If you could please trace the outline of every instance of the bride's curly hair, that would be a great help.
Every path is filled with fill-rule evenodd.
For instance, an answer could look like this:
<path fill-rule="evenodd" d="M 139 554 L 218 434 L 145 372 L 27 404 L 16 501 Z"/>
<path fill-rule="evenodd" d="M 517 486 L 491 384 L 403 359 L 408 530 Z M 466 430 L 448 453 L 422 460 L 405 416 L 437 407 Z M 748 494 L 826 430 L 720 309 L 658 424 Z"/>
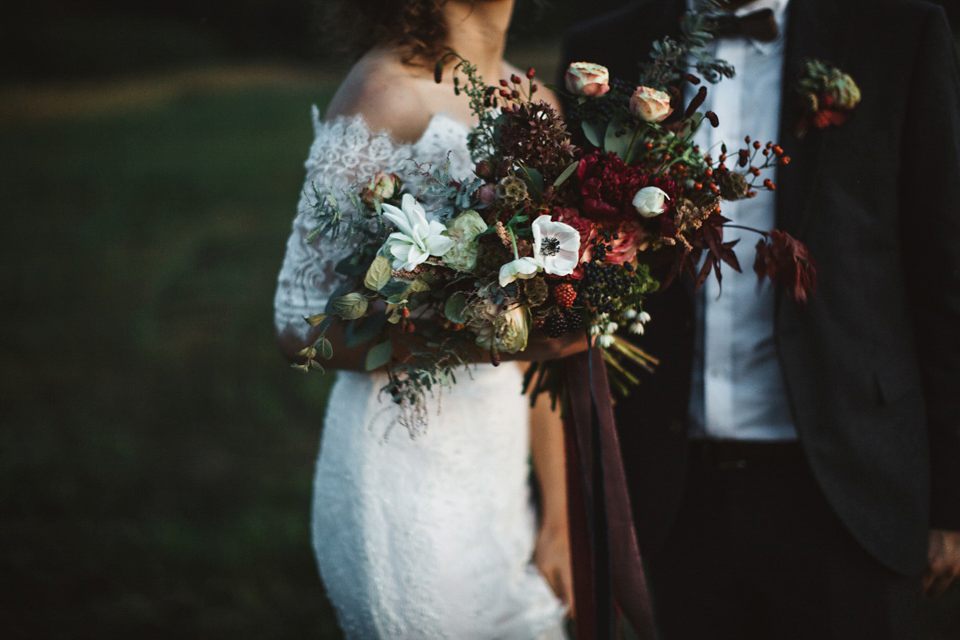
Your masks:
<path fill-rule="evenodd" d="M 340 45 L 354 57 L 358 57 L 373 47 L 380 45 L 390 45 L 398 47 L 402 51 L 403 61 L 408 63 L 416 59 L 431 61 L 439 59 L 447 50 L 445 43 L 448 31 L 441 9 L 448 0 L 325 0 L 324 29 L 328 36 L 327 40 Z"/>

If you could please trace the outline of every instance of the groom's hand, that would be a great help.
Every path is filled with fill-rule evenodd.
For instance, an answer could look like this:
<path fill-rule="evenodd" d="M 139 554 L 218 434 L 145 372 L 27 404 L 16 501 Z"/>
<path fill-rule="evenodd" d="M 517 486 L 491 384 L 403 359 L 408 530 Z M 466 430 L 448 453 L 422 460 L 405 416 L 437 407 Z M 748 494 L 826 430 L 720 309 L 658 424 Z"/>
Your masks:
<path fill-rule="evenodd" d="M 922 578 L 922 588 L 924 594 L 933 597 L 941 595 L 960 573 L 960 531 L 951 531 L 932 529 L 929 535 L 928 558 L 928 566 Z"/>

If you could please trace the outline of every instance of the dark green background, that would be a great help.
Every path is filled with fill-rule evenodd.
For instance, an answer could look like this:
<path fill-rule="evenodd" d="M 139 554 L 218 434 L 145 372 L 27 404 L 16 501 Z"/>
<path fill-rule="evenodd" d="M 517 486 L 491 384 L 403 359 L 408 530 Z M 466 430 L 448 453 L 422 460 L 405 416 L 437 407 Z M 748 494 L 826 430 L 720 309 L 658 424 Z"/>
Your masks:
<path fill-rule="evenodd" d="M 309 107 L 327 102 L 344 66 L 317 43 L 312 2 L 285 0 L 111 2 L 38 0 L 0 3 L 0 356 L 0 636 L 7 638 L 339 638 L 314 567 L 307 529 L 311 479 L 329 376 L 300 376 L 283 363 L 273 342 L 272 301 L 274 283 L 302 180 L 302 162 L 311 138 Z M 548 11 L 521 0 L 511 46 L 513 61 L 552 72 L 558 34 L 574 21 L 618 2 L 556 0 Z M 926 612 L 927 638 L 960 638 L 960 591 L 955 590 Z"/>

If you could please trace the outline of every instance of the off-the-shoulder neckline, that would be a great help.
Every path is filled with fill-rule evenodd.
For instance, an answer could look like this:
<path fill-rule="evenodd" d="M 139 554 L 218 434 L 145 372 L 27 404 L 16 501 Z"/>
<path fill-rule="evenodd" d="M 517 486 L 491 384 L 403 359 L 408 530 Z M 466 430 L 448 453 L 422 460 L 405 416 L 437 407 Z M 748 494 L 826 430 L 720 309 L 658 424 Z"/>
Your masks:
<path fill-rule="evenodd" d="M 371 128 L 362 114 L 339 115 L 329 119 L 320 119 L 319 110 L 314 104 L 313 111 L 315 133 L 319 133 L 321 129 L 335 126 L 341 123 L 348 125 L 355 122 L 360 123 L 372 136 L 388 138 L 392 144 L 400 148 L 406 147 L 415 148 L 426 140 L 431 131 L 441 120 L 452 124 L 466 133 L 470 131 L 471 127 L 454 117 L 446 111 L 438 111 L 434 113 L 420 137 L 414 142 L 402 142 L 397 140 L 389 130 Z"/>

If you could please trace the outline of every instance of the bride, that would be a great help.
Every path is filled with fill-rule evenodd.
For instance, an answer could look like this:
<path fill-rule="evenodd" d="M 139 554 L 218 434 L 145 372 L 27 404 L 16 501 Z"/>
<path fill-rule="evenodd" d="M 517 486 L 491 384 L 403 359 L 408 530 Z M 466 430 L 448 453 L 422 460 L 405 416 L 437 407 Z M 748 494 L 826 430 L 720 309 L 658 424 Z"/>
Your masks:
<path fill-rule="evenodd" d="M 520 393 L 521 373 L 516 363 L 476 366 L 452 388 L 429 400 L 427 427 L 414 439 L 397 426 L 398 408 L 377 392 L 387 380 L 384 372 L 358 372 L 363 349 L 345 347 L 342 336 L 330 330 L 335 355 L 328 365 L 340 370 L 330 396 L 315 477 L 312 526 L 314 547 L 320 572 L 347 638 L 516 639 L 564 638 L 563 618 L 572 596 L 566 514 L 562 434 L 557 417 L 542 406 L 531 412 Z M 290 359 L 317 336 L 303 318 L 322 311 L 340 281 L 333 267 L 352 250 L 323 238 L 308 244 L 305 237 L 313 226 L 308 205 L 319 195 L 355 190 L 380 171 L 396 174 L 415 192 L 422 179 L 417 167 L 450 164 L 451 175 L 465 179 L 473 170 L 465 139 L 474 119 L 465 95 L 455 95 L 449 72 L 441 85 L 433 80 L 433 64 L 450 49 L 474 63 L 489 83 L 518 72 L 501 59 L 514 0 L 332 0 L 339 38 L 349 37 L 363 52 L 332 100 L 323 122 L 314 112 L 315 139 L 306 162 L 306 184 L 279 277 L 275 301 L 276 323 L 281 347 Z M 533 360 L 561 357 L 585 349 L 584 339 L 533 340 L 522 357 Z M 528 489 L 528 460 L 531 456 L 540 488 L 542 509 L 538 527 Z"/>

